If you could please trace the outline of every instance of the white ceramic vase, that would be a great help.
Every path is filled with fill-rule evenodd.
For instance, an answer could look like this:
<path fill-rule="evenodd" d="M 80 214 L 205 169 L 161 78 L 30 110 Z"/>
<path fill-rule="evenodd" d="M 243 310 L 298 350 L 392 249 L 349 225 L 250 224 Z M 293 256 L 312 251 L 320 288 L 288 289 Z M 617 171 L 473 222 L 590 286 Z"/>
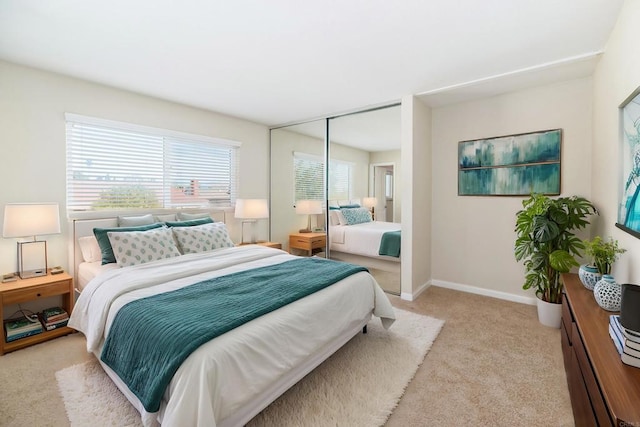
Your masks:
<path fill-rule="evenodd" d="M 595 299 L 599 306 L 605 310 L 610 311 L 620 311 L 621 301 L 621 285 L 616 282 L 613 276 L 605 274 L 595 285 L 593 290 Z"/>
<path fill-rule="evenodd" d="M 551 327 L 556 328 L 560 328 L 561 323 L 562 309 L 562 304 L 554 303 L 550 303 L 537 298 L 537 305 L 538 317 L 541 324 Z"/>
<path fill-rule="evenodd" d="M 590 290 L 593 290 L 595 285 L 602 277 L 598 270 L 594 265 L 584 264 L 580 266 L 578 272 L 579 278 L 584 287 Z"/>

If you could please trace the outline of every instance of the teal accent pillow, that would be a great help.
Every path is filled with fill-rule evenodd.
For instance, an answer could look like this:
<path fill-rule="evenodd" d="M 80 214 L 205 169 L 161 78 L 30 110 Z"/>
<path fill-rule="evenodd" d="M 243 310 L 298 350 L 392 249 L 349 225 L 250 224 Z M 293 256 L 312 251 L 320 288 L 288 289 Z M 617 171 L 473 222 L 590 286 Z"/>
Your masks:
<path fill-rule="evenodd" d="M 208 217 L 207 218 L 195 219 L 191 220 L 179 221 L 176 222 L 168 221 L 164 224 L 171 228 L 178 227 L 188 227 L 202 225 L 212 223 L 214 222 L 212 218 Z"/>
<path fill-rule="evenodd" d="M 344 209 L 340 209 L 348 225 L 353 225 L 362 223 L 371 222 L 372 221 L 370 211 L 366 208 L 348 208 Z"/>
<path fill-rule="evenodd" d="M 340 209 L 347 209 L 358 208 L 362 207 L 358 204 L 352 204 L 348 205 L 344 205 L 340 206 Z"/>
<path fill-rule="evenodd" d="M 112 263 L 116 263 L 116 259 L 110 242 L 108 236 L 107 232 L 116 232 L 120 231 L 124 232 L 131 231 L 144 231 L 157 228 L 164 227 L 164 223 L 154 223 L 154 224 L 132 227 L 97 228 L 94 228 L 93 231 L 101 251 L 102 259 L 102 265 Z"/>

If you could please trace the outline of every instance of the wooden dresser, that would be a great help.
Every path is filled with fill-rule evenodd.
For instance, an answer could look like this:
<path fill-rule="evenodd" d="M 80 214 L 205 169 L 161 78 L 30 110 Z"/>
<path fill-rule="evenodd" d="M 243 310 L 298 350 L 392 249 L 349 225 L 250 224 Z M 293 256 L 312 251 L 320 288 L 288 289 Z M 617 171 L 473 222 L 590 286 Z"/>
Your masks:
<path fill-rule="evenodd" d="M 584 288 L 576 274 L 563 274 L 565 293 L 563 297 L 561 336 L 565 368 L 576 426 L 640 426 L 640 369 L 623 364 L 608 333 L 609 316 L 616 313 L 607 312 L 598 306 L 591 291 Z"/>

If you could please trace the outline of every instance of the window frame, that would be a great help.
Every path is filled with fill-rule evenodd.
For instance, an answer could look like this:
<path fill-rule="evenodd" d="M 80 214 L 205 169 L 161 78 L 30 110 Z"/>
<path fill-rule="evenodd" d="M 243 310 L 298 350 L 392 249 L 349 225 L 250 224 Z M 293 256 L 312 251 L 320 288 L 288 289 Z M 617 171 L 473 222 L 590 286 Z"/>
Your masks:
<path fill-rule="evenodd" d="M 241 143 L 233 140 L 211 137 L 183 132 L 87 116 L 71 113 L 65 113 L 65 142 L 66 146 L 65 191 L 66 210 L 69 217 L 91 216 L 90 212 L 100 212 L 101 214 L 129 212 L 134 211 L 152 211 L 160 213 L 182 209 L 218 209 L 222 210 L 232 208 L 238 195 L 240 171 L 240 151 Z M 71 203 L 70 189 L 74 181 L 72 177 L 74 170 L 69 163 L 72 155 L 70 139 L 73 125 L 95 126 L 119 131 L 135 133 L 147 137 L 162 138 L 158 150 L 162 152 L 158 154 L 162 159 L 162 182 L 155 185 L 162 187 L 162 195 L 157 197 L 161 206 L 156 208 L 117 207 L 101 209 L 97 209 L 90 207 L 78 207 Z M 229 176 L 230 188 L 229 204 L 219 205 L 202 203 L 197 205 L 192 203 L 178 204 L 171 204 L 171 199 L 169 195 L 173 186 L 169 180 L 170 174 L 167 161 L 169 154 L 167 147 L 171 144 L 185 144 L 185 148 L 190 144 L 209 144 L 216 148 L 230 150 L 229 168 L 232 172 Z"/>

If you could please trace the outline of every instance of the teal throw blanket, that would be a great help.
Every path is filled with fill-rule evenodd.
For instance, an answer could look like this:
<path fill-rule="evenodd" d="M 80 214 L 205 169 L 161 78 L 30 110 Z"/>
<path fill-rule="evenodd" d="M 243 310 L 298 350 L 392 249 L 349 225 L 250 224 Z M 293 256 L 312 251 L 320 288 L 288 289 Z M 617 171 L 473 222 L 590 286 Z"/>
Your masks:
<path fill-rule="evenodd" d="M 182 362 L 201 345 L 247 322 L 331 285 L 357 272 L 367 271 L 365 267 L 318 258 L 300 258 L 274 265 L 235 273 L 205 281 L 173 291 L 133 301 L 122 307 L 115 317 L 101 354 L 101 360 L 116 372 L 138 398 L 149 413 L 159 411 L 160 402 L 167 386 Z"/>
<path fill-rule="evenodd" d="M 389 232 L 385 232 L 382 236 L 380 245 L 379 250 L 379 255 L 385 255 L 395 257 L 400 257 L 401 241 L 401 231 L 391 231 Z"/>

